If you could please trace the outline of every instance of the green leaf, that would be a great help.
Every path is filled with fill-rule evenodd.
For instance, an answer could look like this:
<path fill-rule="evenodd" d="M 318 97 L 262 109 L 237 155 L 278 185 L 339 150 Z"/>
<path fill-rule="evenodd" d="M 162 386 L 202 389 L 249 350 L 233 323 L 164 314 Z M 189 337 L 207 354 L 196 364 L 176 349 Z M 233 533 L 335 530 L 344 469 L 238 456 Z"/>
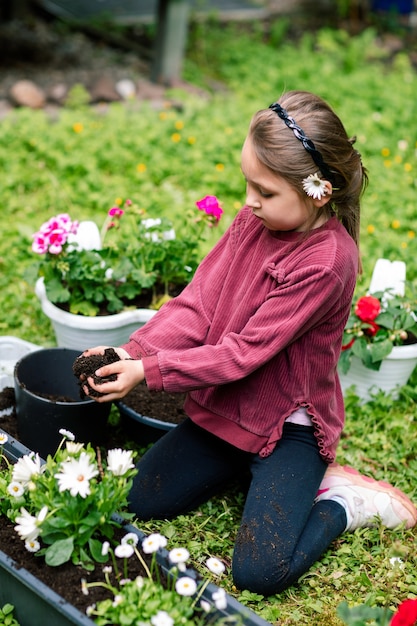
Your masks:
<path fill-rule="evenodd" d="M 387 339 L 380 342 L 376 342 L 370 345 L 369 351 L 371 355 L 372 361 L 375 362 L 381 361 L 387 357 L 392 351 L 393 346 L 391 342 Z"/>
<path fill-rule="evenodd" d="M 74 547 L 74 542 L 72 537 L 70 537 L 65 539 L 57 541 L 48 548 L 45 553 L 45 561 L 48 565 L 53 566 L 58 566 L 70 560 Z"/>
<path fill-rule="evenodd" d="M 350 349 L 343 351 L 342 352 L 340 356 L 338 365 L 340 370 L 343 374 L 345 374 L 349 371 L 351 363 L 351 356 L 352 354 Z"/>
<path fill-rule="evenodd" d="M 99 541 L 91 538 L 88 542 L 91 554 L 94 560 L 100 563 L 105 563 L 108 559 L 108 555 L 103 555 L 102 552 L 102 542 Z"/>

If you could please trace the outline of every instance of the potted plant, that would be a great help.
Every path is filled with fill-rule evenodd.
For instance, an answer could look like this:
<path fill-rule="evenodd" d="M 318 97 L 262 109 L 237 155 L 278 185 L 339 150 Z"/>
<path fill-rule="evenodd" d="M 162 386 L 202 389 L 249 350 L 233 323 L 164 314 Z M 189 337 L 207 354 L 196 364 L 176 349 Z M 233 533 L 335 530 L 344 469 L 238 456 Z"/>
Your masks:
<path fill-rule="evenodd" d="M 66 587 L 71 591 L 69 567 L 78 579 L 77 596 L 84 609 L 77 608 L 55 592 L 4 552 L 0 551 L 0 602 L 13 603 L 20 626 L 39 626 L 49 623 L 59 626 L 123 623 L 127 626 L 141 622 L 155 625 L 181 623 L 185 626 L 228 623 L 266 626 L 266 622 L 244 607 L 214 584 L 204 580 L 185 565 L 189 555 L 183 548 L 166 549 L 167 539 L 158 534 L 146 536 L 133 525 L 125 523 L 127 516 L 111 512 L 118 506 L 124 507 L 130 482 L 135 471 L 132 452 L 119 449 L 109 451 L 106 460 L 90 447 L 75 442 L 71 433 L 64 430 L 61 445 L 54 456 L 48 456 L 46 462 L 18 442 L 8 439 L 7 433 L 0 431 L 0 445 L 3 449 L 0 479 L 1 512 L 16 523 L 15 531 L 22 538 L 28 557 L 53 571 L 55 580 L 63 574 Z M 217 558 L 209 558 L 206 564 L 214 575 L 220 575 L 225 568 Z M 96 578 L 95 562 L 99 562 L 100 575 Z M 95 597 L 96 590 L 107 595 Z"/>
<path fill-rule="evenodd" d="M 223 213 L 216 196 L 208 196 L 196 202 L 198 214 L 185 214 L 181 223 L 175 228 L 170 220 L 150 216 L 129 199 L 110 209 L 100 232 L 93 222 L 78 222 L 66 214 L 56 215 L 43 224 L 33 237 L 32 250 L 40 256 L 40 260 L 25 276 L 37 278 L 36 293 L 41 302 L 42 310 L 52 321 L 59 346 L 82 350 L 101 343 L 117 346 L 127 340 L 131 332 L 150 319 L 158 308 L 169 298 L 178 294 L 191 279 L 199 261 L 199 249 L 205 228 L 217 225 Z M 107 328 L 111 333 L 103 339 L 102 333 Z"/>
<path fill-rule="evenodd" d="M 414 298 L 393 293 L 390 289 L 359 297 L 354 303 L 344 331 L 342 351 L 339 363 L 340 378 L 343 391 L 354 384 L 359 397 L 369 400 L 371 389 L 378 389 L 390 393 L 407 382 L 417 364 L 417 303 Z"/>

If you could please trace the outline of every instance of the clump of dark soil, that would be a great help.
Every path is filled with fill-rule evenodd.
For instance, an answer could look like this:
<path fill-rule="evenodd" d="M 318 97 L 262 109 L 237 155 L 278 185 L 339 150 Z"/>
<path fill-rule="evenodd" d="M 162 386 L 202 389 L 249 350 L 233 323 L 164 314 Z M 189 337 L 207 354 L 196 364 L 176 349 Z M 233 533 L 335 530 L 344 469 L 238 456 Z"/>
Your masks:
<path fill-rule="evenodd" d="M 96 376 L 96 371 L 102 367 L 120 360 L 120 358 L 114 349 L 115 348 L 106 348 L 103 354 L 97 354 L 86 356 L 83 354 L 76 358 L 73 364 L 73 373 L 80 381 L 80 396 L 83 400 L 85 397 L 99 397 L 105 395 L 92 388 L 87 379 L 92 378 L 95 384 L 99 385 L 107 382 L 114 381 L 118 378 L 116 374 L 105 377 Z M 88 396 L 86 394 L 83 389 L 85 385 L 88 389 Z"/>
<path fill-rule="evenodd" d="M 121 402 L 123 410 L 123 405 L 128 407 L 138 414 L 164 421 L 176 424 L 180 423 L 185 420 L 186 415 L 183 409 L 185 394 L 149 391 L 145 383 L 141 383 L 134 388 L 130 393 L 125 396 Z M 87 356 L 81 355 L 74 361 L 73 368 L 74 375 L 78 378 L 82 378 L 79 384 L 88 386 L 90 396 L 99 397 L 101 394 L 92 388 L 85 380 L 88 377 L 92 377 L 95 383 L 98 384 L 117 379 L 115 375 L 104 378 L 98 377 L 95 373 L 100 367 L 118 361 L 119 357 L 113 348 L 106 348 L 103 355 L 98 354 Z M 81 387 L 80 396 L 84 398 L 85 394 Z"/>

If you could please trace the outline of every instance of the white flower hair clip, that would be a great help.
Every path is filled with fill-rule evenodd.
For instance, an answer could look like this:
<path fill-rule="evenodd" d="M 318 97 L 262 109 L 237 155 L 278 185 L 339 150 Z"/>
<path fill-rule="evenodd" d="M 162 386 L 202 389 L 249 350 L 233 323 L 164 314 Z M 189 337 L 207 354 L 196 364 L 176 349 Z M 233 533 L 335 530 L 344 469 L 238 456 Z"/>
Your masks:
<path fill-rule="evenodd" d="M 303 188 L 306 194 L 314 199 L 322 200 L 320 199 L 327 194 L 328 190 L 325 181 L 321 180 L 317 172 L 310 175 L 302 181 L 303 183 Z"/>

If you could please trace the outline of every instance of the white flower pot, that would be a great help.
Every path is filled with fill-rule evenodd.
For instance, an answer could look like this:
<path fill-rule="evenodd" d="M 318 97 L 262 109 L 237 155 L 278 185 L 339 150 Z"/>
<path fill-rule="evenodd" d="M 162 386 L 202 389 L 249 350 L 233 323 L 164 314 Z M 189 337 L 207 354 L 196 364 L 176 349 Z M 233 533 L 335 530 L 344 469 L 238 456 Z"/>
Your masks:
<path fill-rule="evenodd" d="M 134 309 L 111 315 L 92 317 L 72 314 L 62 310 L 49 301 L 46 294 L 43 278 L 39 278 L 36 283 L 35 292 L 40 301 L 43 312 L 52 322 L 58 346 L 83 351 L 88 348 L 100 345 L 118 346 L 126 342 L 131 334 L 153 317 L 156 311 L 149 309 Z"/>
<path fill-rule="evenodd" d="M 402 346 L 396 346 L 388 356 L 382 363 L 379 371 L 372 370 L 364 366 L 359 358 L 352 355 L 351 366 L 347 374 L 342 374 L 339 370 L 339 376 L 343 393 L 351 386 L 355 386 L 355 393 L 365 402 L 371 399 L 371 393 L 380 390 L 386 393 L 391 393 L 394 398 L 398 397 L 398 389 L 406 384 L 417 364 L 417 344 Z"/>

